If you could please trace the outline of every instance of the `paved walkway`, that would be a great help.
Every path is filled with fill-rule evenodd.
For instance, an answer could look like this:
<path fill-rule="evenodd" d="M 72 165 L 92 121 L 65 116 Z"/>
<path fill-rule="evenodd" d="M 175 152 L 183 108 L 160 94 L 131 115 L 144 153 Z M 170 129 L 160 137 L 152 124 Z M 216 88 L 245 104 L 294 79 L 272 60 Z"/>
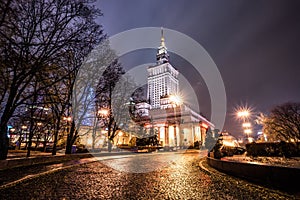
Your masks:
<path fill-rule="evenodd" d="M 2 170 L 0 170 L 0 189 L 2 188 L 9 187 L 13 185 L 17 184 L 25 180 L 31 179 L 48 173 L 52 173 L 59 170 L 71 167 L 75 165 L 83 164 L 93 162 L 97 160 L 94 158 L 82 158 L 84 159 L 80 159 L 67 161 L 56 163 L 48 163 L 29 166 L 25 166 L 21 167 L 13 168 Z"/>
<path fill-rule="evenodd" d="M 100 159 L 95 157 L 83 158 L 78 158 L 78 157 L 71 160 L 62 161 L 39 164 L 26 166 L 21 166 L 13 168 L 4 169 L 0 170 L 0 189 L 3 188 L 9 187 L 13 185 L 17 184 L 25 180 L 32 179 L 38 176 L 44 175 L 48 173 L 52 173 L 59 170 L 69 168 L 75 165 L 85 164 L 87 163 L 94 162 Z M 98 157 L 103 157 L 103 159 L 108 158 L 118 156 L 125 156 L 128 154 L 136 155 L 136 153 L 132 153 L 127 151 L 113 151 L 111 152 L 103 151 L 94 155 Z M 8 160 L 18 159 L 22 159 L 22 158 L 26 159 L 26 151 L 10 151 L 8 155 Z M 51 153 L 37 152 L 32 151 L 30 158 L 46 156 L 51 156 Z M 176 153 L 192 153 L 199 152 L 199 150 L 180 150 Z M 56 155 L 63 155 L 65 154 L 59 153 Z M 167 152 L 159 152 L 162 153 L 169 153 Z M 72 155 L 78 155 L 77 153 Z"/>

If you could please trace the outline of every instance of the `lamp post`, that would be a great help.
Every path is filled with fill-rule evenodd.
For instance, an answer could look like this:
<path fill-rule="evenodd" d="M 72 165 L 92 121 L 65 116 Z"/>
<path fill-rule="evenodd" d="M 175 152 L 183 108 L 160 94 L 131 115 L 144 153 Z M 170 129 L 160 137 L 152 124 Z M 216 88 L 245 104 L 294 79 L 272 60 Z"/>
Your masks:
<path fill-rule="evenodd" d="M 66 126 L 67 141 L 67 145 L 70 149 L 71 148 L 68 144 L 72 141 L 69 140 L 71 139 L 70 136 L 70 123 L 72 119 L 72 117 L 70 116 L 65 116 L 67 117 L 63 117 L 63 119 L 66 123 L 67 128 Z M 70 153 L 72 153 L 71 151 Z M 72 152 L 72 149 L 71 150 Z"/>
<path fill-rule="evenodd" d="M 252 130 L 250 129 L 245 129 L 244 132 L 247 136 L 249 139 L 249 134 L 253 133 L 252 132 Z"/>
<path fill-rule="evenodd" d="M 110 112 L 108 108 L 102 108 L 97 111 L 97 117 L 99 118 L 103 118 L 101 119 L 107 120 L 105 119 L 109 116 Z M 110 138 L 109 140 L 110 135 L 107 135 L 108 141 L 109 150 L 108 148 L 109 152 L 110 151 L 111 145 Z M 101 129 L 100 132 L 101 134 Z M 105 126 L 105 123 L 104 124 Z"/>
<path fill-rule="evenodd" d="M 67 125 L 67 135 L 69 132 L 69 122 L 73 119 L 69 116 L 65 117 L 63 117 L 63 120 L 66 121 Z"/>
<path fill-rule="evenodd" d="M 251 123 L 248 121 L 251 115 L 250 109 L 246 108 L 244 108 L 240 110 L 237 113 L 237 117 L 242 120 L 242 127 L 244 131 L 244 134 L 246 134 L 248 140 L 249 138 L 249 136 L 252 132 L 251 127 Z"/>
<path fill-rule="evenodd" d="M 98 113 L 99 117 L 104 118 L 106 118 L 108 116 L 109 112 L 110 111 L 106 108 L 103 108 L 99 110 Z"/>
<path fill-rule="evenodd" d="M 244 119 L 243 120 L 247 119 L 250 115 L 250 111 L 247 109 L 243 109 L 245 110 L 241 110 L 237 112 L 237 116 L 240 118 Z"/>

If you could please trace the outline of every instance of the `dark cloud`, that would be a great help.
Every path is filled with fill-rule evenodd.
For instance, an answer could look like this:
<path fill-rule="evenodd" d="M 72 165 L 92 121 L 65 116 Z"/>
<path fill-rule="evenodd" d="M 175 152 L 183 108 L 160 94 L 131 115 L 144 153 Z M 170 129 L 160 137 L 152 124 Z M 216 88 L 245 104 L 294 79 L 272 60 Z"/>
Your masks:
<path fill-rule="evenodd" d="M 100 0 L 96 3 L 105 15 L 98 20 L 104 27 L 106 32 L 110 35 L 132 28 L 152 26 L 160 27 L 161 26 L 179 31 L 193 38 L 203 46 L 214 60 L 220 71 L 225 84 L 228 101 L 228 117 L 224 128 L 236 135 L 240 130 L 233 117 L 234 107 L 242 103 L 247 103 L 254 106 L 256 111 L 266 112 L 274 105 L 288 101 L 300 101 L 300 16 L 299 12 L 300 6 L 300 1 L 295 0 L 249 1 L 231 0 L 227 1 L 171 0 L 132 0 L 128 1 L 118 0 Z M 185 70 L 184 75 L 190 78 L 199 94 L 200 108 L 206 115 L 210 115 L 210 108 L 207 89 L 201 77 L 194 77 L 193 71 Z M 154 58 L 155 52 L 150 55 L 151 51 L 146 50 L 149 54 L 141 53 L 136 56 L 139 64 L 145 63 Z M 174 55 L 171 62 L 180 70 L 189 64 Z M 134 63 L 134 55 L 125 64 Z"/>

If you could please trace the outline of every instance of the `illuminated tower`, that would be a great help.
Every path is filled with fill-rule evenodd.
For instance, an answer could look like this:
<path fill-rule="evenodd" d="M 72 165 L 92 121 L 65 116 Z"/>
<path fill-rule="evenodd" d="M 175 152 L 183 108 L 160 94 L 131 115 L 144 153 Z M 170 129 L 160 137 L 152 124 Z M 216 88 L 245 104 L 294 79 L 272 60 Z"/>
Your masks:
<path fill-rule="evenodd" d="M 163 33 L 163 28 L 161 31 L 161 43 L 157 50 L 156 59 L 156 65 L 148 67 L 148 90 L 147 97 L 152 108 L 160 108 L 160 98 L 166 96 L 166 95 L 177 94 L 178 92 L 178 76 L 179 72 L 169 63 L 169 56 L 167 52 L 167 49 L 165 45 L 165 41 Z"/>

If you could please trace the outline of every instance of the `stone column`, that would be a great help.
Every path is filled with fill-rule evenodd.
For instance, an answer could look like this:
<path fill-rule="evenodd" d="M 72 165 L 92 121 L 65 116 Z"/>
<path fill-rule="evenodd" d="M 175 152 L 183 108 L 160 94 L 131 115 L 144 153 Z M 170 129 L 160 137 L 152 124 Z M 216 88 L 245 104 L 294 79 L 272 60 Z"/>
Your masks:
<path fill-rule="evenodd" d="M 169 130 L 168 126 L 165 126 L 165 146 L 169 146 Z"/>

